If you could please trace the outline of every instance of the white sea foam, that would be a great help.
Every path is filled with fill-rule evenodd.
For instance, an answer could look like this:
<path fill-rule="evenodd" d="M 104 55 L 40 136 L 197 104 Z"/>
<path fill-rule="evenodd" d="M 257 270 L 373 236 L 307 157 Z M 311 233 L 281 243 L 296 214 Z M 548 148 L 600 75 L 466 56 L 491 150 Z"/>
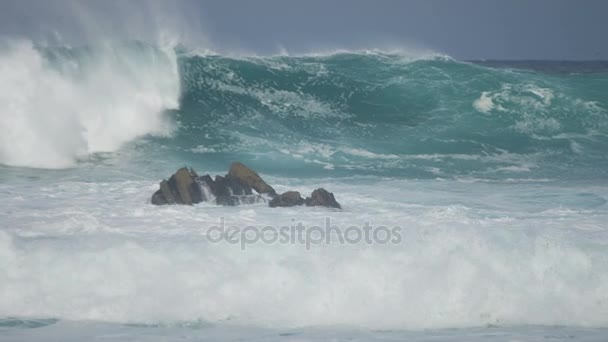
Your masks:
<path fill-rule="evenodd" d="M 190 149 L 191 152 L 196 153 L 213 153 L 218 152 L 217 149 L 214 148 L 201 145 L 195 147 Z"/>
<path fill-rule="evenodd" d="M 543 87 L 533 84 L 514 84 L 506 83 L 501 86 L 499 90 L 493 91 L 485 91 L 481 93 L 480 97 L 473 102 L 473 107 L 478 111 L 485 114 L 493 112 L 510 114 L 509 115 L 516 120 L 512 127 L 516 131 L 528 134 L 543 133 L 543 134 L 559 132 L 562 127 L 561 119 L 556 117 L 552 108 L 554 99 L 558 96 L 563 96 L 561 93 L 556 95 L 555 90 Z M 574 104 L 579 103 L 580 99 L 571 99 Z"/>
<path fill-rule="evenodd" d="M 346 118 L 351 115 L 341 112 L 333 107 L 329 104 L 317 99 L 313 96 L 299 92 L 271 89 L 265 89 L 247 88 L 243 86 L 223 83 L 224 82 L 216 82 L 218 87 L 222 90 L 253 97 L 280 118 L 297 117 L 308 119 L 325 118 Z"/>
<path fill-rule="evenodd" d="M 257 59 L 265 59 L 269 57 L 302 57 L 323 58 L 341 55 L 362 55 L 382 57 L 391 56 L 401 57 L 394 62 L 403 63 L 408 63 L 421 60 L 434 60 L 453 61 L 454 59 L 447 54 L 426 48 L 417 48 L 413 46 L 406 46 L 386 48 L 327 48 L 309 49 L 295 52 L 287 50 L 285 47 L 279 47 L 276 51 L 267 53 L 261 53 L 236 47 L 229 49 L 222 48 L 219 43 L 214 45 L 210 42 L 206 43 L 213 46 L 213 48 L 208 47 L 195 49 L 189 49 L 188 54 L 191 56 L 220 56 L 238 59 L 256 60 Z"/>
<path fill-rule="evenodd" d="M 171 49 L 133 52 L 124 47 L 113 47 L 108 45 L 91 47 L 94 56 L 88 56 L 86 61 L 75 58 L 49 62 L 30 41 L 22 40 L 5 42 L 0 52 L 0 152 L 0 163 L 9 165 L 46 168 L 62 168 L 74 165 L 78 157 L 96 152 L 115 151 L 125 143 L 147 134 L 168 134 L 172 127 L 162 111 L 178 106 L 179 82 L 176 59 Z"/>
<path fill-rule="evenodd" d="M 261 205 L 226 208 L 209 205 L 158 208 L 147 203 L 157 181 L 79 182 L 60 182 L 41 187 L 33 194 L 14 184 L 3 184 L 0 193 L 5 210 L 0 218 L 0 316 L 38 317 L 119 322 L 167 323 L 188 321 L 229 322 L 252 326 L 292 327 L 353 325 L 362 328 L 389 328 L 410 329 L 526 324 L 585 326 L 606 326 L 608 322 L 608 275 L 606 213 L 598 200 L 608 197 L 607 189 L 595 186 L 553 187 L 549 185 L 538 188 L 525 184 L 395 181 L 341 183 L 319 180 L 302 182 L 269 177 L 278 192 L 292 188 L 307 193 L 319 185 L 334 191 L 345 211 L 337 212 L 319 208 L 294 208 L 274 209 Z M 403 242 L 397 245 L 319 245 L 308 251 L 297 245 L 252 245 L 244 252 L 236 245 L 207 243 L 203 233 L 223 215 L 229 224 L 250 225 L 290 225 L 292 217 L 307 225 L 322 224 L 328 215 L 334 225 L 345 227 L 370 221 L 374 225 L 402 226 Z M 580 191 L 591 194 L 583 198 L 576 197 Z M 15 198 L 20 193 L 27 201 Z"/>
<path fill-rule="evenodd" d="M 481 97 L 474 101 L 473 106 L 479 111 L 483 113 L 488 113 L 494 108 L 494 104 L 491 96 L 489 96 L 490 92 L 482 92 Z"/>

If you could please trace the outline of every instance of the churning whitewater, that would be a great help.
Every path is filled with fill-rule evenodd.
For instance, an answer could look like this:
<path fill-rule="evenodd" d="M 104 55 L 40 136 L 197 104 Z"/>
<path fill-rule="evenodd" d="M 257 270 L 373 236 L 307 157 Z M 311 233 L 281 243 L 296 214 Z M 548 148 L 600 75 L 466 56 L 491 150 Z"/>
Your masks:
<path fill-rule="evenodd" d="M 74 166 L 78 158 L 97 152 L 115 151 L 125 143 L 148 134 L 165 135 L 170 132 L 170 124 L 162 111 L 178 107 L 179 91 L 179 80 L 176 58 L 174 52 L 137 44 L 121 46 L 107 46 L 80 48 L 37 48 L 28 41 L 8 41 L 0 45 L 0 72 L 3 76 L 0 80 L 0 128 L 3 134 L 0 138 L 0 162 L 7 165 L 44 168 L 62 168 Z"/>
<path fill-rule="evenodd" d="M 510 67 L 464 62 L 440 55 L 417 57 L 373 51 L 357 51 L 305 56 L 232 56 L 196 54 L 184 47 L 168 48 L 137 43 L 79 47 L 38 47 L 26 41 L 10 41 L 0 48 L 0 317 L 35 318 L 45 322 L 80 321 L 153 324 L 226 323 L 252 327 L 352 326 L 375 329 L 408 329 L 501 326 L 555 325 L 604 328 L 608 326 L 608 111 L 608 69 L 589 70 L 585 65 Z M 149 197 L 160 181 L 185 164 L 205 173 L 219 174 L 236 159 L 254 168 L 280 192 L 294 188 L 309 194 L 317 185 L 333 190 L 344 210 L 302 207 L 279 210 L 256 204 L 232 208 L 210 205 L 154 207 Z M 230 225 L 281 226 L 301 222 L 308 226 L 323 225 L 328 217 L 336 227 L 361 226 L 365 223 L 401 228 L 402 240 L 399 244 L 315 245 L 310 251 L 297 245 L 255 244 L 243 251 L 239 246 L 208 242 L 205 232 L 223 217 Z"/>

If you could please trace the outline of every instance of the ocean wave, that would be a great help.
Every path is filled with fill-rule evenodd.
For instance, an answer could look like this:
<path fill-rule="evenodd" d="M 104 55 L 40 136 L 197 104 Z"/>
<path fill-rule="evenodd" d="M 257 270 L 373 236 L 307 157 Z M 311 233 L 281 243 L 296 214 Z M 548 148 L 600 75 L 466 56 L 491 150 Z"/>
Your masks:
<path fill-rule="evenodd" d="M 193 141 L 189 149 L 202 145 L 229 154 L 238 154 L 239 158 L 267 159 L 272 173 L 272 165 L 285 165 L 289 160 L 306 168 L 309 174 L 323 174 L 324 170 L 346 174 L 350 171 L 411 177 L 460 176 L 478 174 L 519 177 L 522 173 L 535 172 L 539 178 L 553 178 L 565 173 L 554 163 L 571 164 L 580 158 L 587 171 L 589 164 L 603 165 L 607 162 L 599 152 L 608 142 L 601 134 L 607 133 L 608 112 L 605 98 L 596 96 L 597 75 L 553 75 L 536 72 L 494 68 L 437 56 L 404 61 L 403 56 L 374 51 L 337 51 L 328 54 L 299 56 L 246 57 L 186 55 L 180 60 L 184 86 L 179 120 L 191 124 L 191 129 L 177 133 L 175 144 Z M 430 158 L 421 163 L 424 155 L 452 155 L 463 162 L 445 163 L 451 159 Z M 578 139 L 567 141 L 552 138 L 563 135 L 594 136 L 594 141 Z M 518 157 L 515 164 L 504 158 L 491 158 L 506 154 Z M 600 78 L 600 85 L 606 86 L 608 79 Z M 367 151 L 362 154 L 347 151 Z"/>
<path fill-rule="evenodd" d="M 608 88 L 608 77 L 594 74 L 554 74 L 498 68 L 458 61 L 446 56 L 431 53 L 409 58 L 407 52 L 375 50 L 337 50 L 322 54 L 261 56 L 200 53 L 183 47 L 165 49 L 136 42 L 112 47 L 52 48 L 39 49 L 23 42 L 1 52 L 7 74 L 0 99 L 6 109 L 2 119 L 3 138 L 0 151 L 0 163 L 9 165 L 58 168 L 80 165 L 80 160 L 95 152 L 135 148 L 145 156 L 213 167 L 228 158 L 259 162 L 263 160 L 267 172 L 281 172 L 288 163 L 302 167 L 302 175 L 319 176 L 334 171 L 334 175 L 369 174 L 417 178 L 479 176 L 518 177 L 528 172 L 539 178 L 582 177 L 600 177 L 608 172 L 608 161 L 603 152 L 608 146 L 608 102 L 601 87 Z M 139 145 L 129 144 L 149 135 L 160 137 Z M 577 165 L 573 172 L 565 172 L 564 165 Z M 453 157 L 443 158 L 421 158 L 432 155 Z M 519 156 L 510 160 L 499 156 Z"/>
<path fill-rule="evenodd" d="M 25 40 L 14 40 L 6 43 L 0 54 L 0 71 L 3 76 L 0 83 L 0 163 L 8 165 L 45 168 L 62 168 L 76 166 L 78 158 L 97 152 L 117 151 L 126 143 L 148 134 L 165 135 L 171 133 L 172 125 L 164 113 L 166 109 L 177 108 L 180 92 L 176 58 L 174 52 L 141 45 L 102 46 L 81 48 L 40 48 Z"/>

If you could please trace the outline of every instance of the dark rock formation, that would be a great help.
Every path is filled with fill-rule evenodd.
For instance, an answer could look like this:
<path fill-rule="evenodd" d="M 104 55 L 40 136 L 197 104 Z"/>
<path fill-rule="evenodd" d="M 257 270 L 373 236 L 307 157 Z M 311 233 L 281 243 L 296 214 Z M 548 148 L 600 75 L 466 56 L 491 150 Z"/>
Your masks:
<path fill-rule="evenodd" d="M 226 206 L 233 206 L 253 204 L 262 202 L 266 202 L 266 199 L 259 195 L 232 195 L 230 196 L 220 196 L 216 198 L 216 204 Z"/>
<path fill-rule="evenodd" d="M 244 195 L 252 195 L 252 188 L 248 185 L 243 182 L 239 179 L 229 175 L 225 176 L 227 177 L 217 176 L 215 178 L 213 191 L 216 196 L 221 196 Z"/>
<path fill-rule="evenodd" d="M 306 198 L 305 203 L 308 206 L 321 206 L 341 209 L 341 206 L 336 200 L 333 193 L 329 192 L 322 188 L 314 190 L 309 198 Z"/>
<path fill-rule="evenodd" d="M 152 203 L 157 205 L 170 204 L 180 204 L 191 205 L 202 201 L 202 196 L 201 189 L 194 180 L 198 177 L 194 171 L 184 167 L 180 169 L 167 180 L 160 181 L 160 188 L 152 197 Z"/>
<path fill-rule="evenodd" d="M 255 172 L 243 164 L 239 162 L 234 162 L 231 166 L 227 177 L 234 177 L 255 190 L 260 194 L 268 194 L 273 197 L 276 196 L 275 190 L 269 185 Z"/>
<path fill-rule="evenodd" d="M 312 206 L 321 206 L 335 208 L 341 208 L 340 204 L 336 201 L 334 195 L 322 188 L 316 189 L 309 198 L 303 199 L 298 191 L 288 191 L 280 195 L 276 194 L 275 190 L 269 185 L 256 173 L 241 163 L 236 162 L 231 165 L 229 172 L 226 176 L 218 176 L 214 179 L 209 175 L 198 176 L 194 170 L 185 167 L 178 170 L 167 180 L 162 180 L 159 185 L 159 189 L 152 195 L 151 202 L 156 205 L 179 204 L 190 205 L 202 202 L 212 202 L 219 205 L 230 206 L 259 203 L 268 201 L 261 195 L 272 196 L 269 207 L 287 207 L 303 205 Z"/>
<path fill-rule="evenodd" d="M 155 205 L 178 204 L 190 205 L 202 202 L 214 202 L 221 205 L 233 206 L 243 204 L 251 204 L 259 202 L 267 202 L 262 196 L 256 194 L 254 195 L 251 187 L 240 179 L 229 175 L 224 177 L 216 175 L 215 180 L 209 175 L 198 176 L 192 169 L 181 168 L 167 180 L 160 181 L 160 189 L 153 194 L 151 201 Z M 262 183 L 264 181 L 259 178 Z"/>
<path fill-rule="evenodd" d="M 228 183 L 224 177 L 218 175 L 215 178 L 212 189 L 213 189 L 213 192 L 216 197 L 229 196 L 231 195 L 230 190 L 228 186 Z"/>
<path fill-rule="evenodd" d="M 189 191 L 192 201 L 192 203 L 199 203 L 205 201 L 205 197 L 204 195 L 201 187 L 197 180 L 199 178 L 195 178 L 194 180 L 195 181 L 190 184 Z"/>
<path fill-rule="evenodd" d="M 168 203 L 172 204 L 177 203 L 174 193 L 178 193 L 176 188 L 173 192 L 167 180 L 163 180 L 160 184 L 160 189 L 161 193 Z"/>
<path fill-rule="evenodd" d="M 162 192 L 159 188 L 153 195 L 151 201 L 152 204 L 157 205 L 163 205 L 170 204 L 167 199 L 163 196 Z"/>
<path fill-rule="evenodd" d="M 168 182 L 169 188 L 172 192 L 174 196 L 176 203 L 191 205 L 193 204 L 191 190 L 192 186 L 195 182 L 195 178 L 197 177 L 196 173 L 192 172 L 185 167 L 178 170 L 175 174 L 170 177 Z"/>
<path fill-rule="evenodd" d="M 211 177 L 210 175 L 204 175 L 204 176 L 197 177 L 196 182 L 199 186 L 201 190 L 202 196 L 203 201 L 213 201 L 215 196 L 215 183 Z"/>
<path fill-rule="evenodd" d="M 285 207 L 298 206 L 304 204 L 304 200 L 301 196 L 299 192 L 295 191 L 289 191 L 277 196 L 270 201 L 269 204 L 270 207 Z"/>
<path fill-rule="evenodd" d="M 248 185 L 242 182 L 240 179 L 227 175 L 225 178 L 227 184 L 233 195 L 252 195 L 253 193 L 252 188 Z"/>

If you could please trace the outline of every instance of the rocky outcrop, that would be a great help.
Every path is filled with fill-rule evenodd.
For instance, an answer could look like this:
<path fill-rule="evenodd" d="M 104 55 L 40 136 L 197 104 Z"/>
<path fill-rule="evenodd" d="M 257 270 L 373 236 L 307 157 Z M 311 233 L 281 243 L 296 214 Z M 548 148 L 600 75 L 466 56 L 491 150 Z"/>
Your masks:
<path fill-rule="evenodd" d="M 198 197 L 196 193 L 200 192 L 196 184 L 195 180 L 198 176 L 195 172 L 184 167 L 178 170 L 175 174 L 171 176 L 168 182 L 169 187 L 171 190 L 175 190 L 175 198 L 177 202 L 181 204 L 192 205 L 193 203 L 193 197 Z"/>
<path fill-rule="evenodd" d="M 246 204 L 250 204 L 267 201 L 259 192 L 254 194 L 253 189 L 249 184 L 254 184 L 258 189 L 266 190 L 269 194 L 275 192 L 272 188 L 264 182 L 262 178 L 242 164 L 238 163 L 242 166 L 235 167 L 234 174 L 239 175 L 239 178 L 230 174 L 223 176 L 215 176 L 215 180 L 209 175 L 198 176 L 195 171 L 184 167 L 176 171 L 168 180 L 164 180 L 160 182 L 160 189 L 154 193 L 151 200 L 152 204 L 158 205 L 177 204 L 190 205 L 202 202 L 211 202 L 219 205 L 232 206 Z M 246 170 L 250 170 L 249 174 Z"/>
<path fill-rule="evenodd" d="M 299 192 L 295 191 L 289 191 L 277 196 L 270 201 L 269 204 L 270 207 L 287 207 L 298 206 L 304 204 L 304 200 L 301 196 Z"/>
<path fill-rule="evenodd" d="M 335 200 L 334 194 L 328 191 L 323 188 L 320 188 L 313 191 L 310 197 L 305 200 L 305 204 L 308 206 L 320 206 L 341 209 L 341 205 Z"/>
<path fill-rule="evenodd" d="M 270 207 L 288 207 L 304 205 L 311 206 L 320 206 L 334 208 L 342 208 L 336 200 L 333 194 L 322 188 L 314 190 L 309 198 L 303 199 L 298 191 L 288 191 L 280 195 L 255 172 L 240 162 L 236 162 L 231 165 L 228 175 L 213 178 L 209 175 L 198 176 L 194 170 L 184 167 L 179 169 L 167 180 L 162 180 L 159 185 L 159 189 L 152 195 L 151 202 L 156 205 L 164 205 L 175 204 L 190 205 L 203 202 L 209 202 L 225 206 L 233 206 L 266 202 L 268 197 Z"/>
<path fill-rule="evenodd" d="M 163 185 L 164 183 L 166 187 L 167 180 L 164 180 L 160 182 L 160 189 L 155 192 L 152 196 L 151 201 L 152 204 L 156 205 L 160 205 L 173 204 L 175 203 L 173 198 L 168 199 L 163 193 Z"/>
<path fill-rule="evenodd" d="M 260 194 L 267 194 L 273 197 L 277 195 L 274 189 L 269 185 L 255 172 L 243 164 L 239 162 L 234 162 L 230 167 L 229 171 L 228 176 L 238 179 L 242 182 L 255 190 Z"/>
<path fill-rule="evenodd" d="M 224 206 L 229 206 L 248 205 L 262 202 L 266 202 L 266 199 L 260 195 L 233 195 L 231 196 L 220 196 L 216 198 L 216 204 Z"/>
<path fill-rule="evenodd" d="M 202 195 L 200 187 L 196 183 L 196 178 L 198 177 L 194 171 L 185 167 L 176 171 L 168 180 L 164 180 L 160 182 L 160 189 L 152 195 L 152 203 L 157 205 L 172 204 L 181 204 L 190 205 L 201 202 Z"/>
<path fill-rule="evenodd" d="M 217 196 L 246 195 L 252 195 L 252 188 L 248 185 L 243 182 L 239 179 L 229 175 L 224 177 L 220 176 L 216 176 L 213 183 L 214 189 L 214 194 Z"/>

